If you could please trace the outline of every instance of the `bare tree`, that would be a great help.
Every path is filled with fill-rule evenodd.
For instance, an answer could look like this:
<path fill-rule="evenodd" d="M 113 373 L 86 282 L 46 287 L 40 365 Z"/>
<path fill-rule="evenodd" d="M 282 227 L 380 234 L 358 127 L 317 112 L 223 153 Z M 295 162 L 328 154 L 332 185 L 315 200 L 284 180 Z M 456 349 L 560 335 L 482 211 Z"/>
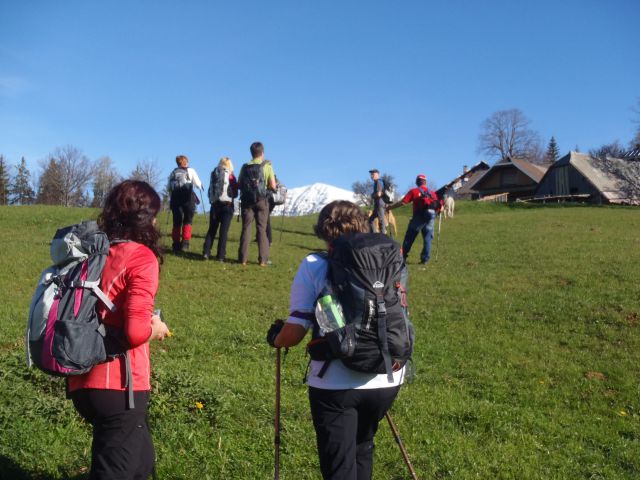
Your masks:
<path fill-rule="evenodd" d="M 625 155 L 625 150 L 617 139 L 615 141 L 608 144 L 603 145 L 597 149 L 593 149 L 589 151 L 589 155 L 594 158 L 603 159 L 607 157 L 607 156 L 615 158 L 621 158 Z"/>
<path fill-rule="evenodd" d="M 110 157 L 106 156 L 97 160 L 94 166 L 93 191 L 93 198 L 91 202 L 91 207 L 102 207 L 107 194 L 111 189 L 114 186 L 122 180 L 121 176 L 116 170 Z"/>
<path fill-rule="evenodd" d="M 135 169 L 131 172 L 129 176 L 131 179 L 144 181 L 148 183 L 157 191 L 159 191 L 162 183 L 162 172 L 158 166 L 158 162 L 152 159 L 147 159 L 143 160 L 139 160 L 136 165 Z"/>
<path fill-rule="evenodd" d="M 496 111 L 482 123 L 482 127 L 478 142 L 478 152 L 503 162 L 509 158 L 522 158 L 538 163 L 544 157 L 538 134 L 530 128 L 530 120 L 518 109 Z"/>
<path fill-rule="evenodd" d="M 371 191 L 372 189 L 370 181 L 357 181 L 352 184 L 352 190 L 355 195 L 357 204 L 363 206 L 367 208 L 371 208 L 372 202 Z"/>
<path fill-rule="evenodd" d="M 53 157 L 59 165 L 59 170 L 61 175 L 60 182 L 62 193 L 62 205 L 67 206 L 80 205 L 84 202 L 83 198 L 85 194 L 84 190 L 92 178 L 94 170 L 91 161 L 78 149 L 70 145 L 57 148 L 54 152 Z"/>

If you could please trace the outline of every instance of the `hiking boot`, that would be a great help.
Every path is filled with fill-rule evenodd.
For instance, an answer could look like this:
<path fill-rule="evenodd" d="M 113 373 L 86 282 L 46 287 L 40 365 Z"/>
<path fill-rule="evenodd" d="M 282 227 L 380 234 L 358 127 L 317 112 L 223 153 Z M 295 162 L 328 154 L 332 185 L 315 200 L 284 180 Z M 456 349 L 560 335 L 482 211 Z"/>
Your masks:
<path fill-rule="evenodd" d="M 189 240 L 183 240 L 181 246 L 183 251 L 188 251 L 190 246 L 190 244 Z"/>

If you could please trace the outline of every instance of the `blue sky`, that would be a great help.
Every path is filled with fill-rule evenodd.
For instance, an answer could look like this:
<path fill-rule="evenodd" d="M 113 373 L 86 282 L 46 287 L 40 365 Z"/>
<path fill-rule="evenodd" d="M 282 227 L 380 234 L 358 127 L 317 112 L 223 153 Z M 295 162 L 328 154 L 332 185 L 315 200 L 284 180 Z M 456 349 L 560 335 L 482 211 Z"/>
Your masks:
<path fill-rule="evenodd" d="M 366 179 L 370 167 L 393 174 L 401 188 L 409 185 L 418 173 L 425 173 L 434 184 L 441 185 L 483 158 L 476 150 L 481 122 L 497 110 L 519 107 L 546 142 L 554 134 L 563 154 L 577 146 L 583 151 L 616 139 L 626 144 L 634 133 L 632 106 L 640 96 L 640 38 L 637 33 L 640 4 L 637 0 L 497 1 L 386 1 L 314 0 L 213 2 L 197 1 L 4 1 L 0 2 L 0 152 L 14 165 L 24 156 L 35 174 L 40 160 L 57 147 L 70 144 L 81 149 L 91 160 L 108 154 L 123 175 L 131 171 L 138 160 L 154 159 L 168 175 L 177 154 L 186 154 L 203 178 L 223 155 L 230 156 L 238 168 L 249 159 L 249 143 L 261 139 L 280 179 L 291 188 L 319 181 L 349 189 L 353 181 Z"/>

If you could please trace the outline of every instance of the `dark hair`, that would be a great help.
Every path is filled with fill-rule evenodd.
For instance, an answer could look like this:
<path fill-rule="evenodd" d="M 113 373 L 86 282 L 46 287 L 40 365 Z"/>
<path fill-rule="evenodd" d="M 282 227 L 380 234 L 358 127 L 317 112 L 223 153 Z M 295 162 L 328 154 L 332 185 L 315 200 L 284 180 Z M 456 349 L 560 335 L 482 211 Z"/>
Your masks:
<path fill-rule="evenodd" d="M 250 145 L 250 150 L 252 157 L 253 158 L 257 158 L 264 154 L 264 147 L 262 143 L 260 142 L 255 142 Z"/>
<path fill-rule="evenodd" d="M 151 249 L 158 258 L 162 257 L 159 245 L 160 233 L 154 224 L 154 220 L 160 210 L 161 202 L 159 195 L 149 184 L 143 181 L 131 180 L 125 180 L 112 188 L 105 199 L 104 207 L 98 218 L 98 225 L 107 235 L 110 240 L 131 240 L 142 244 Z"/>
<path fill-rule="evenodd" d="M 327 204 L 321 211 L 317 223 L 314 227 L 314 233 L 320 238 L 330 243 L 335 239 L 342 235 L 350 233 L 368 232 L 369 228 L 366 216 L 357 205 L 351 202 L 342 200 L 337 200 Z"/>

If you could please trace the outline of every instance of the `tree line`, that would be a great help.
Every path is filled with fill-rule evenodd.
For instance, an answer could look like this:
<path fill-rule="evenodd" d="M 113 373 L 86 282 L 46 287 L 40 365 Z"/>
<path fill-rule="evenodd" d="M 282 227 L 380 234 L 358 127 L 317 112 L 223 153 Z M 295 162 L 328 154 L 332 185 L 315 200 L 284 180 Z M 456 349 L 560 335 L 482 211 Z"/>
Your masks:
<path fill-rule="evenodd" d="M 0 154 L 0 205 L 22 205 L 39 204 L 84 207 L 101 207 L 108 191 L 115 185 L 126 178 L 146 181 L 158 191 L 161 183 L 162 173 L 151 159 L 138 161 L 134 169 L 125 177 L 118 172 L 109 156 L 104 156 L 93 161 L 84 155 L 81 150 L 71 145 L 57 148 L 40 162 L 40 171 L 38 176 L 34 177 L 28 168 L 24 156 L 16 167 L 9 165 L 4 156 Z"/>

